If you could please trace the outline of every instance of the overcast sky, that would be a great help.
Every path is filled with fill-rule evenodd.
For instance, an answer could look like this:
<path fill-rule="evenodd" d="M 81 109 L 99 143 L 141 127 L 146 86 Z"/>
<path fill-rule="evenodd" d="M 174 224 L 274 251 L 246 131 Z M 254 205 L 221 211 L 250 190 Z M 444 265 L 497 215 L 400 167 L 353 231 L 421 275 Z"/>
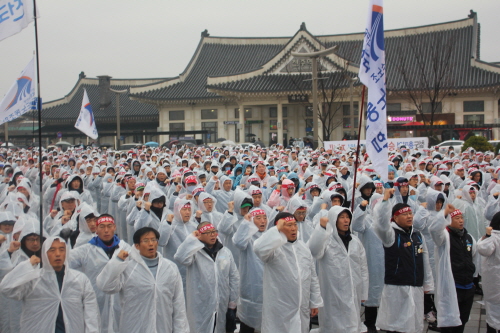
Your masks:
<path fill-rule="evenodd" d="M 73 88 L 82 70 L 89 77 L 100 75 L 109 75 L 115 78 L 143 78 L 176 76 L 183 71 L 193 54 L 200 39 L 200 33 L 206 29 L 213 36 L 257 37 L 264 36 L 294 36 L 303 21 L 312 34 L 336 34 L 360 32 L 364 30 L 368 7 L 368 0 L 154 0 L 38 0 L 38 6 L 41 17 L 38 21 L 41 80 L 41 94 L 44 102 L 64 97 Z M 489 62 L 500 61 L 499 24 L 500 0 L 384 0 L 384 22 L 386 30 L 446 22 L 466 18 L 471 8 L 476 11 L 481 28 L 481 59 Z M 0 96 L 4 95 L 30 59 L 35 48 L 34 27 L 31 25 L 20 33 L 0 42 L 1 61 L 0 66 Z"/>

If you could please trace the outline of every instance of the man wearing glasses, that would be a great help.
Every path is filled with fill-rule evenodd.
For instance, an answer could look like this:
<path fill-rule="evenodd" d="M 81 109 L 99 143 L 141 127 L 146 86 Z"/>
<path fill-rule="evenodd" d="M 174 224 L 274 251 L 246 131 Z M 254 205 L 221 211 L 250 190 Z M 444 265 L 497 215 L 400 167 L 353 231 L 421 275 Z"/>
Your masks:
<path fill-rule="evenodd" d="M 177 262 L 187 267 L 186 292 L 187 314 L 190 327 L 192 332 L 203 333 L 218 333 L 233 332 L 236 327 L 235 323 L 236 307 L 239 291 L 239 274 L 234 259 L 230 250 L 222 245 L 218 238 L 218 231 L 212 223 L 202 222 L 192 234 L 188 235 L 184 241 L 179 247 L 174 257 Z"/>
<path fill-rule="evenodd" d="M 130 251 L 130 245 L 121 240 L 115 235 L 116 227 L 114 218 L 110 215 L 106 214 L 102 214 L 97 218 L 96 225 L 95 236 L 91 238 L 89 242 L 77 247 L 70 252 L 70 267 L 85 273 L 91 282 L 95 292 L 101 315 L 101 322 L 102 332 L 117 332 L 120 315 L 119 297 L 112 295 L 107 295 L 96 286 L 96 278 L 108 262 L 118 255 L 121 250 Z"/>
<path fill-rule="evenodd" d="M 149 227 L 144 227 L 137 230 L 133 235 L 134 247 L 129 251 L 121 249 L 116 257 L 112 258 L 97 277 L 97 287 L 108 294 L 120 294 L 121 304 L 121 314 L 119 328 L 119 332 L 163 332 L 167 333 L 172 332 L 189 333 L 189 327 L 186 316 L 184 295 L 181 277 L 177 267 L 174 263 L 162 256 L 158 249 L 158 240 L 160 236 L 156 229 Z"/>

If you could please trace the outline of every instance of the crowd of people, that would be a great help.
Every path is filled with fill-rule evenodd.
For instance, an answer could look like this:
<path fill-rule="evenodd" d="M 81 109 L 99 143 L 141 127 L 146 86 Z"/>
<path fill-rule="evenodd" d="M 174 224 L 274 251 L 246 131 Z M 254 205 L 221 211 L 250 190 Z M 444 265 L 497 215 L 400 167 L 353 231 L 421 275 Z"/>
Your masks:
<path fill-rule="evenodd" d="M 238 331 L 244 333 L 303 333 L 311 331 L 311 318 L 319 318 L 317 332 L 423 332 L 425 322 L 440 332 L 463 332 L 476 294 L 483 295 L 488 333 L 500 331 L 500 237 L 500 154 L 485 152 L 430 149 L 416 150 L 400 147 L 389 156 L 388 181 L 384 182 L 372 167 L 369 155 L 360 154 L 357 168 L 355 151 L 291 148 L 275 145 L 267 149 L 256 146 L 247 147 L 147 148 L 121 152 L 95 148 L 46 151 L 5 150 L 0 153 L 0 333 L 147 332 L 218 333 Z"/>

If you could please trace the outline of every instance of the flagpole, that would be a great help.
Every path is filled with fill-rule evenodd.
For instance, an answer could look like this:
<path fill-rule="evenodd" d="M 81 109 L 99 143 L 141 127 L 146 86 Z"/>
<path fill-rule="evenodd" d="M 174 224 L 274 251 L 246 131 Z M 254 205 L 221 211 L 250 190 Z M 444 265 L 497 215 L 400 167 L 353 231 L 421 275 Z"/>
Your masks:
<path fill-rule="evenodd" d="M 358 133 L 357 142 L 356 155 L 354 163 L 354 174 L 353 187 L 351 205 L 351 211 L 354 212 L 354 208 L 355 194 L 356 186 L 357 172 L 359 155 L 360 147 L 360 139 L 362 124 L 363 116 L 363 112 L 365 93 L 366 86 L 364 85 L 363 84 L 362 94 L 361 107 L 360 105 L 359 118 Z"/>
<path fill-rule="evenodd" d="M 37 100 L 38 122 L 39 158 L 38 156 L 39 172 L 39 179 L 40 201 L 39 207 L 40 229 L 40 245 L 43 239 L 43 178 L 42 155 L 42 144 L 41 115 L 42 107 L 40 89 L 40 81 L 39 58 L 38 36 L 37 17 L 37 11 L 36 0 L 33 0 L 34 22 L 35 35 L 36 55 L 36 61 L 37 83 Z M 42 262 L 40 262 L 40 267 L 42 266 Z"/>

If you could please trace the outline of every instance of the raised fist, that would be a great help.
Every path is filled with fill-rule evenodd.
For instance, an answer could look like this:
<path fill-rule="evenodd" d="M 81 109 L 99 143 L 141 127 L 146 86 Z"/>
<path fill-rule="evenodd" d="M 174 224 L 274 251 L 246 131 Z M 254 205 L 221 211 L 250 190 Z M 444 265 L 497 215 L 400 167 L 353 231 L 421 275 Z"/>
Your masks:
<path fill-rule="evenodd" d="M 9 246 L 8 252 L 12 253 L 16 251 L 21 247 L 21 243 L 18 241 L 12 241 Z"/>
<path fill-rule="evenodd" d="M 329 220 L 328 221 L 328 217 L 321 217 L 320 220 L 320 225 L 324 228 L 326 228 L 327 225 Z"/>
<path fill-rule="evenodd" d="M 119 258 L 123 260 L 125 260 L 129 255 L 129 253 L 128 252 L 124 250 L 120 250 L 120 251 L 117 256 Z"/>
<path fill-rule="evenodd" d="M 30 262 L 33 266 L 34 266 L 40 263 L 40 258 L 34 255 L 32 257 L 31 255 Z"/>
<path fill-rule="evenodd" d="M 150 203 L 152 202 L 145 202 L 144 208 L 148 211 L 149 211 L 152 204 Z"/>
<path fill-rule="evenodd" d="M 56 210 L 52 210 L 50 214 L 51 218 L 54 218 L 58 213 L 58 211 Z"/>

